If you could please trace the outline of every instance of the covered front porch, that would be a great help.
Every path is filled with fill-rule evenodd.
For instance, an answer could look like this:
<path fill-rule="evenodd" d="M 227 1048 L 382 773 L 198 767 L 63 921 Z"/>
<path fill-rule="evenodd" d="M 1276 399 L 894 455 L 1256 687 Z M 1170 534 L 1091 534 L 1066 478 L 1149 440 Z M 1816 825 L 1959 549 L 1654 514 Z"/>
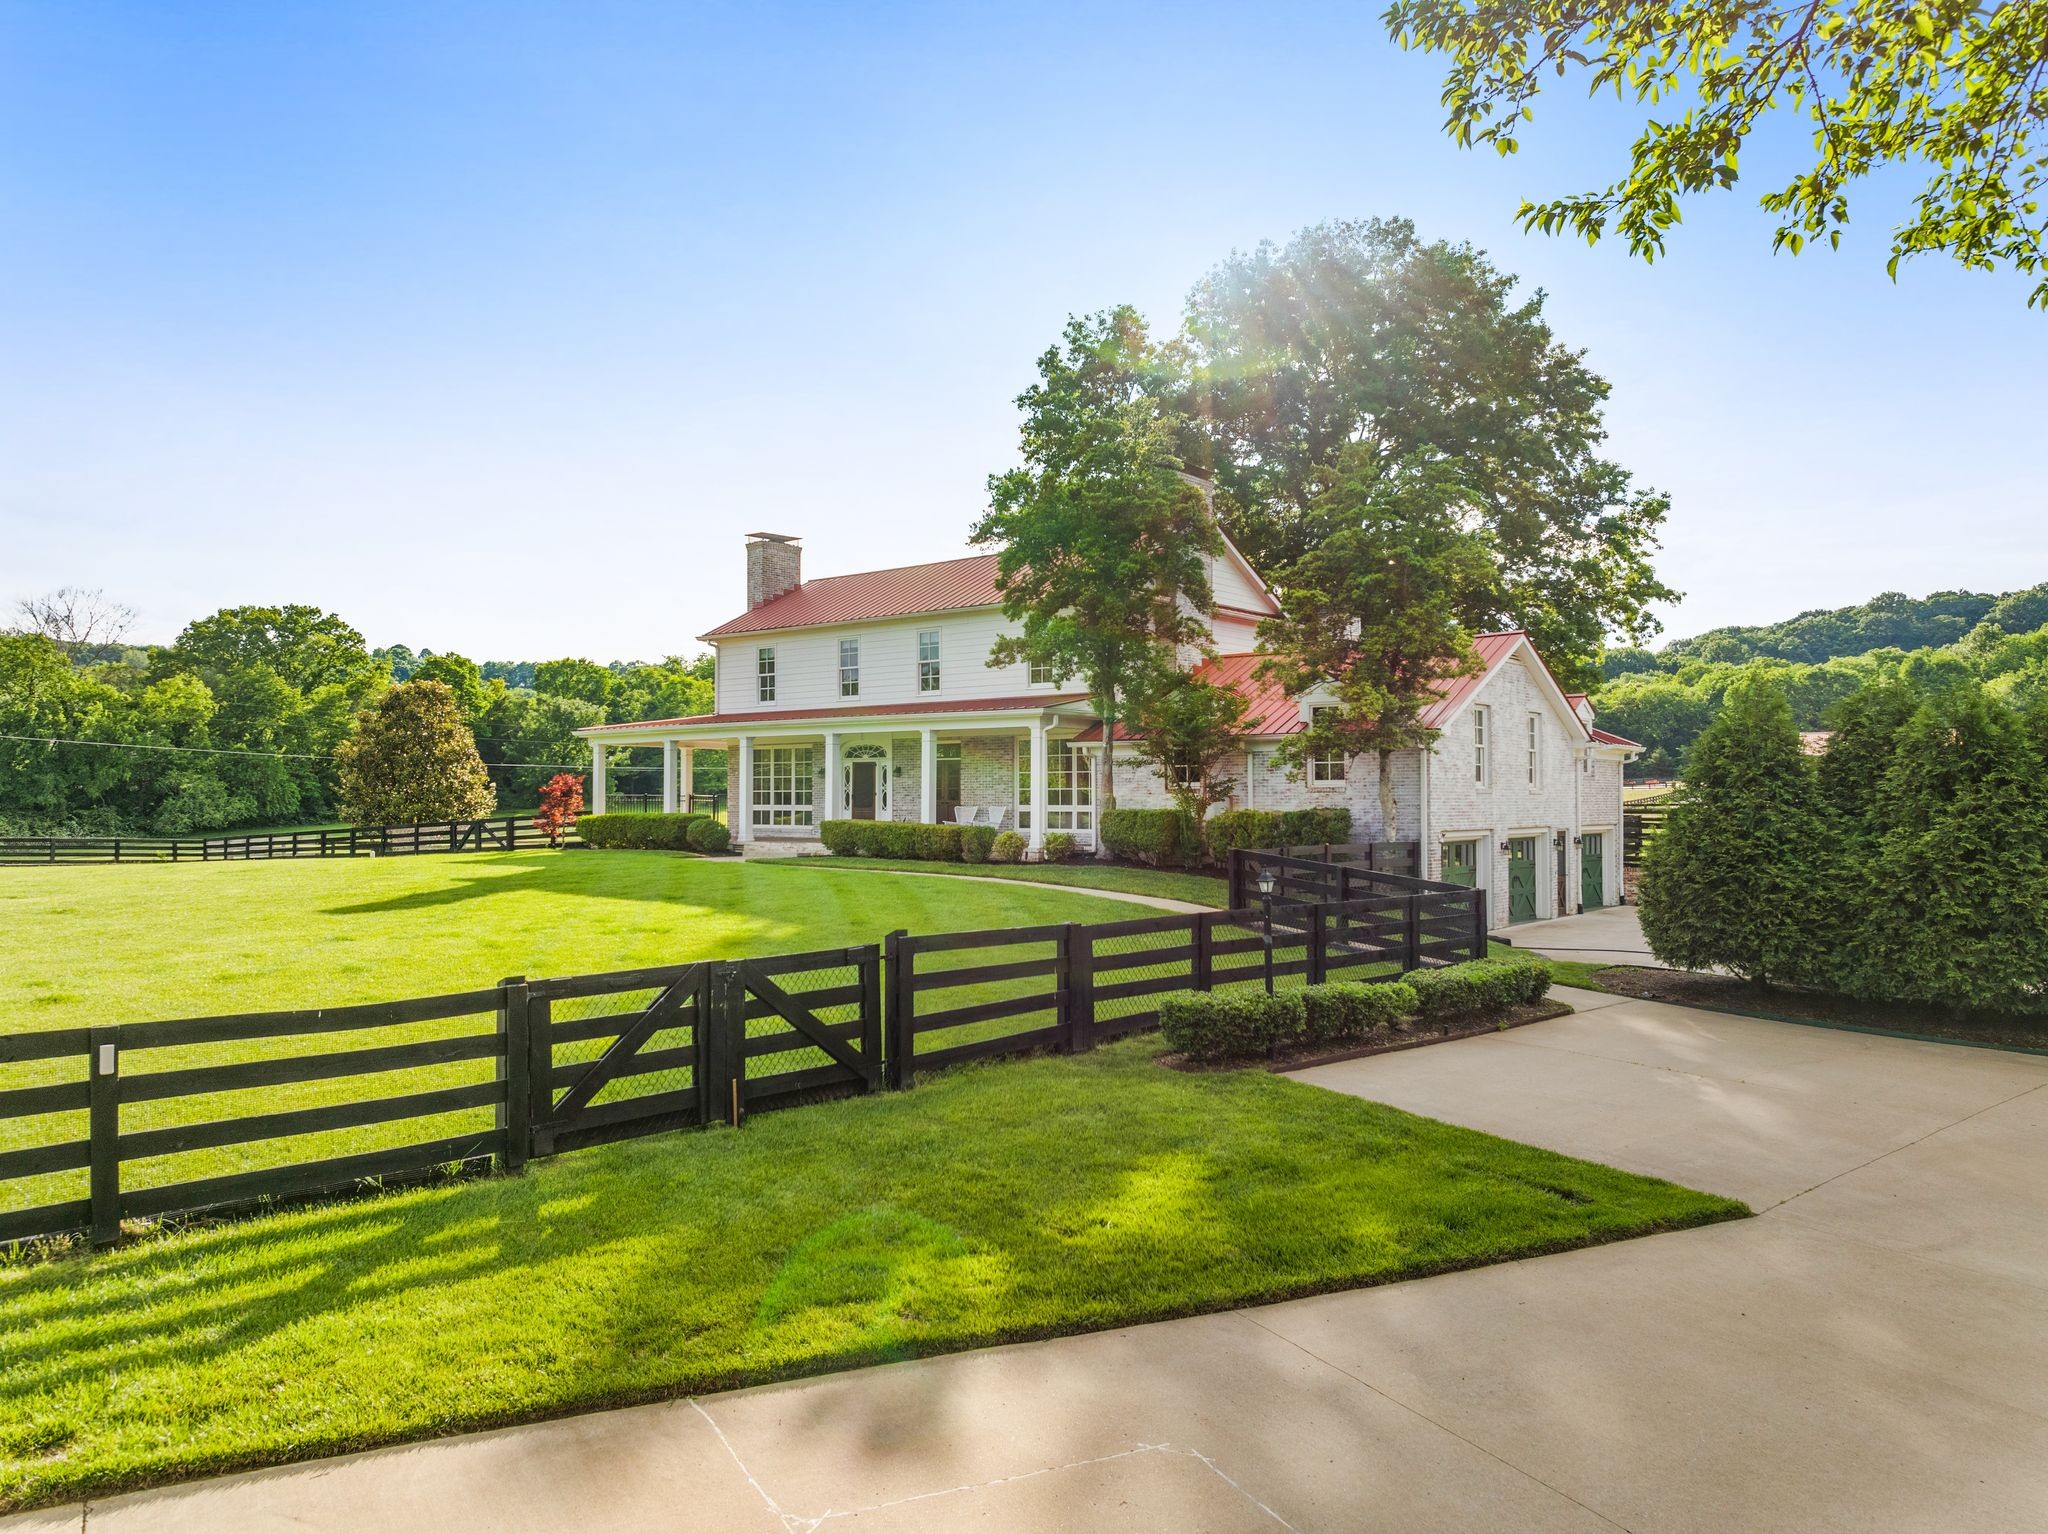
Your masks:
<path fill-rule="evenodd" d="M 585 732 L 593 750 L 593 812 L 604 814 L 607 753 L 625 748 L 657 747 L 661 754 L 664 810 L 678 810 L 696 750 L 722 750 L 728 761 L 728 824 L 736 844 L 802 844 L 818 842 L 820 823 L 843 818 L 949 823 L 968 821 L 1022 834 L 1031 855 L 1041 853 L 1047 833 L 1067 833 L 1092 852 L 1096 846 L 1096 806 L 1102 767 L 1099 744 L 1076 740 L 1093 720 L 1087 712 L 1051 708 L 1006 714 L 964 710 L 958 717 L 784 719 L 771 715 L 598 728 Z"/>

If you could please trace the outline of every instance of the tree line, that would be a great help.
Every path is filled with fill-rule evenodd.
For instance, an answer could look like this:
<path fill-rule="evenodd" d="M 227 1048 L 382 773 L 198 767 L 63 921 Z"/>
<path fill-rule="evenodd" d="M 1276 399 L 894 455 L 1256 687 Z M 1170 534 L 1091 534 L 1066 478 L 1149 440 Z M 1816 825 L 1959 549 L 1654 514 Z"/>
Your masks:
<path fill-rule="evenodd" d="M 1832 708 L 1871 683 L 1895 679 L 1928 687 L 1966 678 L 1982 682 L 1994 697 L 2023 707 L 2048 691 L 2048 586 L 1998 597 L 1943 593 L 1903 612 L 1882 598 L 1864 608 L 1809 615 L 1769 629 L 1724 631 L 1705 644 L 1670 645 L 1655 653 L 1656 669 L 1632 669 L 1616 674 L 1593 693 L 1602 725 L 1649 747 L 1630 769 L 1632 777 L 1660 778 L 1680 776 L 1687 753 L 1720 712 L 1730 691 L 1751 681 L 1766 680 L 1783 695 L 1798 730 L 1825 730 Z M 1779 658 L 1763 645 L 1740 641 L 1738 634 L 1771 635 L 1782 648 L 1814 645 L 1812 619 L 1824 619 L 1846 631 L 1892 635 L 1954 631 L 1961 615 L 1956 609 L 1981 613 L 1954 642 L 1908 649 L 1892 644 L 1859 653 L 1838 653 L 1810 663 Z M 1896 622 L 1875 622 L 1890 611 Z"/>
<path fill-rule="evenodd" d="M 343 618 L 306 605 L 237 606 L 192 621 L 169 646 L 126 644 L 132 613 L 96 593 L 68 591 L 21 602 L 16 625 L 0 635 L 0 833 L 187 835 L 253 826 L 307 824 L 334 819 L 343 811 L 340 760 L 369 712 L 398 684 L 412 680 L 443 682 L 501 808 L 525 809 L 556 771 L 586 769 L 590 753 L 573 731 L 594 724 L 710 710 L 710 657 L 602 665 L 584 659 L 478 664 L 458 654 L 371 649 Z M 707 761 L 706 779 L 722 771 Z"/>

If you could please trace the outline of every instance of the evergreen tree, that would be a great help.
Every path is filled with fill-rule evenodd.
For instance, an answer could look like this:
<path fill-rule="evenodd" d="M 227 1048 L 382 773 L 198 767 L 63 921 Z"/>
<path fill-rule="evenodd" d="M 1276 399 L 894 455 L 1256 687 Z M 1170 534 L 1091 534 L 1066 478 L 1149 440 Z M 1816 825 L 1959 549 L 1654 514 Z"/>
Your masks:
<path fill-rule="evenodd" d="M 1701 734 L 1688 760 L 1685 791 L 1647 857 L 1639 895 L 1642 927 L 1654 953 L 1666 962 L 1687 969 L 1723 968 L 1757 983 L 1803 979 L 1810 972 L 1815 923 L 1834 859 L 1815 775 L 1782 692 L 1765 681 L 1752 681 L 1730 691 L 1720 717 Z"/>
<path fill-rule="evenodd" d="M 361 714 L 356 734 L 337 749 L 342 813 L 355 823 L 365 825 L 432 823 L 472 818 L 489 813 L 497 799 L 453 691 L 443 681 L 411 681 L 392 688 L 375 707 Z"/>
<path fill-rule="evenodd" d="M 1928 696 L 1902 730 L 1876 797 L 1884 828 L 1873 859 L 1868 939 L 1873 961 L 1864 972 L 1861 995 L 2017 1012 L 2048 1002 L 2048 789 L 2041 752 L 2019 715 L 1992 701 L 1974 682 Z"/>

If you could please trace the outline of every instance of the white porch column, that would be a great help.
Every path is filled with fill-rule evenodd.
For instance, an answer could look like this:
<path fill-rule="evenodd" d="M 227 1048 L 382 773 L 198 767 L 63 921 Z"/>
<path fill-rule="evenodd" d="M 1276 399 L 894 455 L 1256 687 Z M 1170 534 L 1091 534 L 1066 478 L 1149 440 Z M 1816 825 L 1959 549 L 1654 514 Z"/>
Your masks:
<path fill-rule="evenodd" d="M 919 819 L 926 824 L 935 823 L 937 814 L 936 781 L 936 731 L 930 727 L 924 727 L 921 732 Z"/>
<path fill-rule="evenodd" d="M 729 807 L 729 829 L 734 844 L 752 840 L 751 799 L 754 741 L 751 735 L 737 736 L 737 772 L 729 772 L 728 803 Z"/>
<path fill-rule="evenodd" d="M 590 801 L 590 813 L 601 815 L 605 813 L 607 800 L 606 787 L 608 747 L 602 743 L 592 741 L 591 748 L 592 758 L 591 769 L 592 789 Z"/>
<path fill-rule="evenodd" d="M 834 820 L 845 817 L 840 801 L 841 783 L 840 734 L 829 730 L 824 733 L 823 758 L 825 786 L 822 820 Z"/>
<path fill-rule="evenodd" d="M 677 747 L 675 741 L 663 741 L 662 746 L 662 807 L 664 813 L 675 813 L 677 809 Z"/>
<path fill-rule="evenodd" d="M 691 806 L 691 800 L 694 790 L 694 746 L 683 744 L 677 747 L 680 756 L 679 783 L 680 807 L 687 812 Z"/>
<path fill-rule="evenodd" d="M 1033 852 L 1042 851 L 1046 829 L 1048 799 L 1047 786 L 1047 734 L 1044 718 L 1040 717 L 1032 721 L 1030 740 L 1030 812 L 1031 818 L 1027 846 Z"/>

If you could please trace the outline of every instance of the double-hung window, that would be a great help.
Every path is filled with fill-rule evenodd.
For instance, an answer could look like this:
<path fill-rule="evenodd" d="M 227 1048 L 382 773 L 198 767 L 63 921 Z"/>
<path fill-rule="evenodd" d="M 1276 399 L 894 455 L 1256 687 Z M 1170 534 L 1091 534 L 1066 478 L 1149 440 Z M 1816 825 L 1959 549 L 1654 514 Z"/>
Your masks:
<path fill-rule="evenodd" d="M 1311 784 L 1338 784 L 1346 781 L 1346 760 L 1341 748 L 1320 746 L 1312 750 L 1307 760 L 1308 779 Z M 1333 721 L 1339 710 L 1328 705 L 1311 708 L 1311 729 L 1317 729 Z"/>
<path fill-rule="evenodd" d="M 811 826 L 814 822 L 814 784 L 816 765 L 813 747 L 756 747 L 753 758 L 751 819 L 755 826 Z"/>
<path fill-rule="evenodd" d="M 1052 686 L 1057 680 L 1051 663 L 1033 661 L 1029 668 L 1029 684 L 1033 686 Z"/>
<path fill-rule="evenodd" d="M 1532 711 L 1527 717 L 1526 766 L 1527 784 L 1533 790 L 1540 788 L 1541 771 L 1541 715 Z"/>
<path fill-rule="evenodd" d="M 860 643 L 858 638 L 846 638 L 839 641 L 839 695 L 843 697 L 858 697 L 860 692 Z"/>
<path fill-rule="evenodd" d="M 773 647 L 765 646 L 757 649 L 757 701 L 765 703 L 776 701 L 776 653 Z"/>
<path fill-rule="evenodd" d="M 1476 706 L 1473 710 L 1473 778 L 1476 784 L 1485 785 L 1489 777 L 1489 708 Z"/>
<path fill-rule="evenodd" d="M 918 690 L 922 693 L 934 693 L 941 690 L 941 670 L 940 629 L 929 629 L 918 632 Z"/>

